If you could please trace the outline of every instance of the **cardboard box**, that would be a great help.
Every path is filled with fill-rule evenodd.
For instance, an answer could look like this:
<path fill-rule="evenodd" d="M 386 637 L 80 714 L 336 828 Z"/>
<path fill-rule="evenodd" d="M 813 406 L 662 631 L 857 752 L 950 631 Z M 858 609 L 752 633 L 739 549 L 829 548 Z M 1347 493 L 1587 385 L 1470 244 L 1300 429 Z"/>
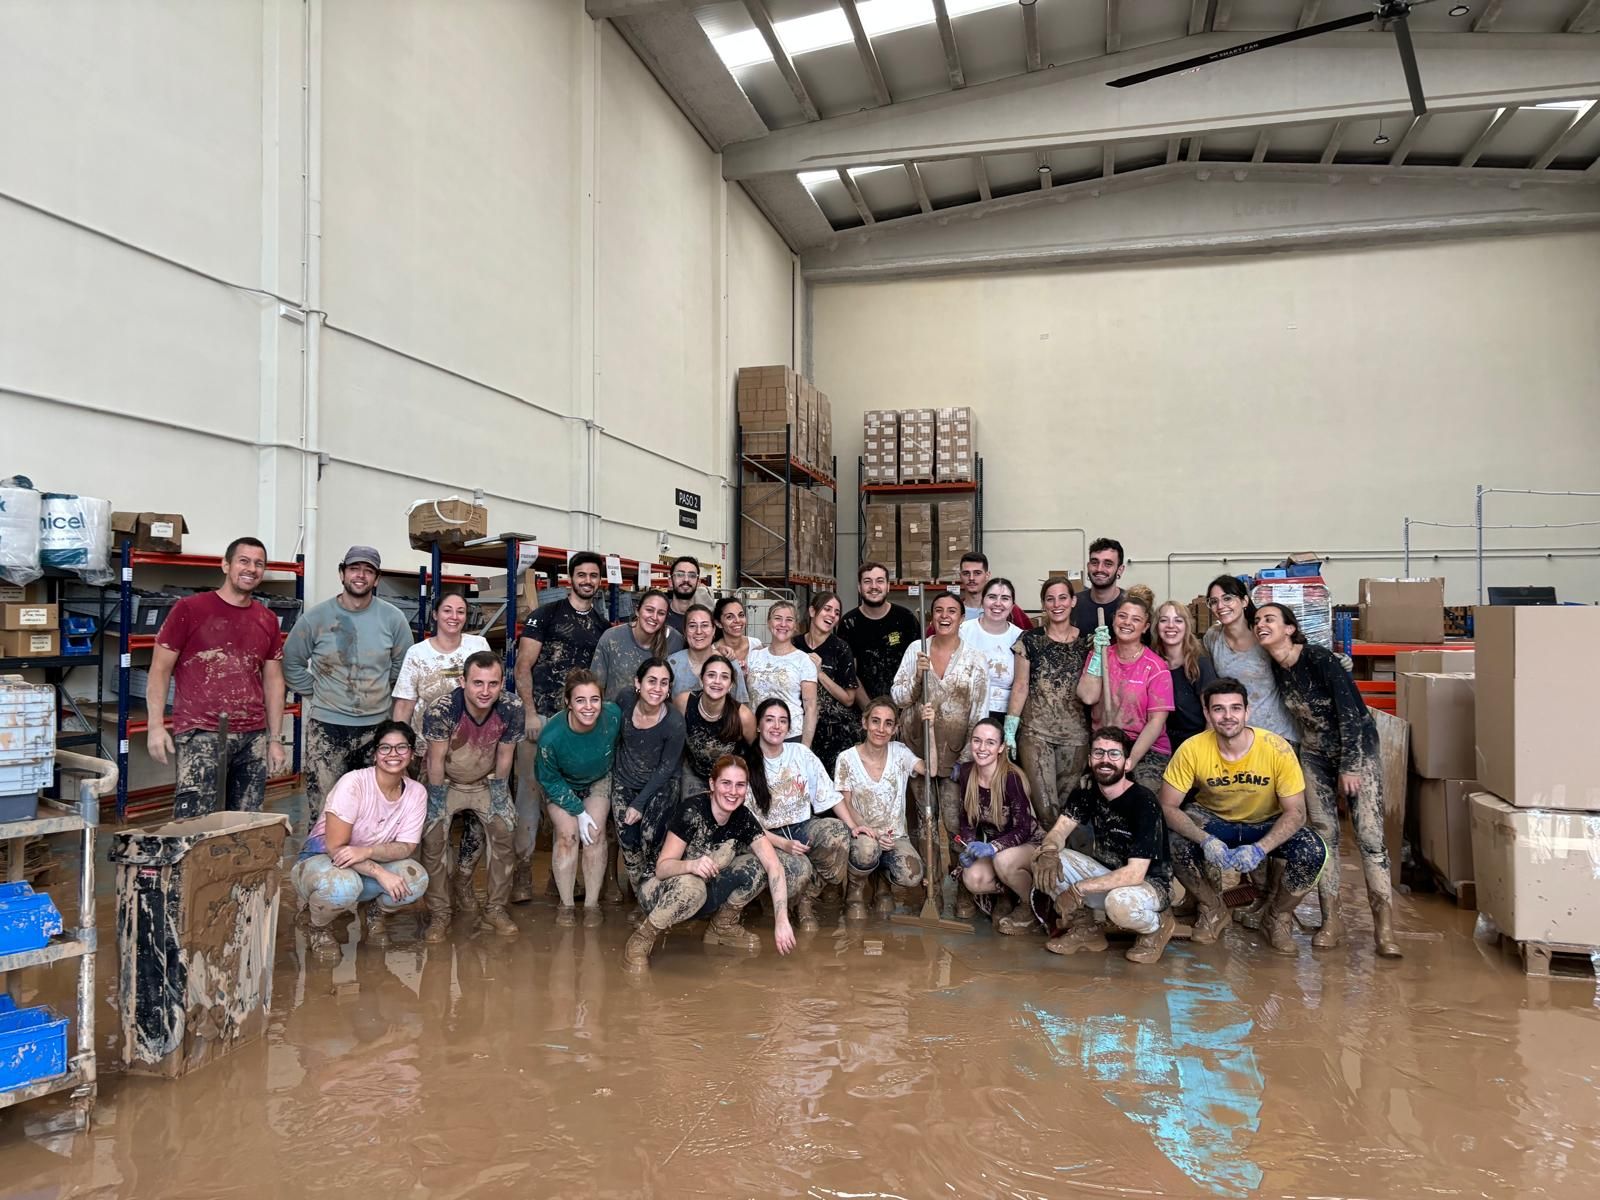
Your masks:
<path fill-rule="evenodd" d="M 868 503 L 864 510 L 866 535 L 863 561 L 876 561 L 885 565 L 891 578 L 898 577 L 897 525 L 898 517 L 897 507 L 891 503 Z"/>
<path fill-rule="evenodd" d="M 0 630 L 42 631 L 56 629 L 59 625 L 58 605 L 54 603 L 10 603 L 0 604 Z"/>
<path fill-rule="evenodd" d="M 1473 674 L 1404 673 L 1397 677 L 1397 714 L 1409 723 L 1412 766 L 1419 776 L 1430 780 L 1470 778 L 1476 769 L 1475 743 L 1476 735 Z"/>
<path fill-rule="evenodd" d="M 1443 594 L 1444 580 L 1440 578 L 1426 579 L 1363 579 L 1359 581 L 1358 594 L 1363 639 L 1370 642 L 1415 643 L 1438 643 L 1444 638 Z"/>
<path fill-rule="evenodd" d="M 935 466 L 938 482 L 973 482 L 975 475 L 975 450 L 971 409 L 966 407 L 938 408 L 936 417 Z"/>
<path fill-rule="evenodd" d="M 1369 710 L 1377 729 L 1383 782 L 1384 818 L 1384 837 L 1389 857 L 1392 883 L 1401 883 L 1402 855 L 1406 811 L 1409 753 L 1409 728 L 1406 722 L 1393 714 L 1379 710 Z"/>
<path fill-rule="evenodd" d="M 1600 676 L 1600 606 L 1521 607 L 1478 606 L 1474 615 L 1476 635 L 1476 777 L 1485 789 L 1516 806 L 1600 812 L 1600 756 L 1596 756 L 1593 704 L 1594 681 Z"/>
<path fill-rule="evenodd" d="M 863 415 L 863 458 L 861 484 L 896 484 L 899 480 L 899 413 L 894 410 L 868 410 Z"/>
<path fill-rule="evenodd" d="M 130 512 L 114 511 L 111 516 L 112 544 L 117 547 L 130 542 L 135 549 L 176 554 L 182 552 L 183 536 L 189 532 L 183 513 Z"/>
<path fill-rule="evenodd" d="M 53 657 L 59 654 L 59 635 L 55 629 L 45 631 L 33 630 L 16 630 L 0 631 L 0 658 L 20 658 Z"/>
<path fill-rule="evenodd" d="M 1405 651 L 1396 654 L 1394 660 L 1394 670 L 1397 675 L 1407 673 L 1460 674 L 1474 672 L 1474 654 L 1471 648 L 1457 650 L 1439 650 Z"/>
<path fill-rule="evenodd" d="M 825 392 L 817 391 L 815 395 L 816 439 L 818 450 L 818 467 L 832 476 L 834 472 L 834 453 L 833 446 L 831 401 Z"/>
<path fill-rule="evenodd" d="M 935 409 L 906 409 L 900 413 L 899 482 L 903 484 L 912 483 L 932 483 L 936 481 L 936 420 Z"/>
<path fill-rule="evenodd" d="M 957 581 L 961 556 L 972 549 L 974 537 L 974 502 L 970 499 L 939 501 L 936 513 L 937 552 L 934 578 L 947 581 Z"/>
<path fill-rule="evenodd" d="M 47 601 L 48 594 L 45 582 L 40 579 L 24 585 L 13 584 L 0 579 L 0 603 L 42 603 Z"/>
<path fill-rule="evenodd" d="M 445 499 L 417 502 L 410 511 L 408 525 L 410 544 L 414 549 L 428 549 L 435 540 L 444 546 L 458 547 L 470 541 L 488 536 L 488 515 L 487 508 L 453 496 Z"/>
<path fill-rule="evenodd" d="M 738 374 L 736 396 L 738 422 L 743 430 L 779 431 L 796 425 L 800 382 L 798 374 L 786 366 L 743 367 Z M 747 447 L 746 452 L 754 454 L 767 452 Z M 782 455 L 782 444 L 779 438 L 777 454 Z"/>
<path fill-rule="evenodd" d="M 1455 885 L 1474 880 L 1469 796 L 1480 788 L 1476 781 L 1456 779 L 1423 779 L 1416 791 L 1420 832 L 1420 850 L 1422 858 L 1448 883 Z"/>
<path fill-rule="evenodd" d="M 1591 815 L 1513 807 L 1496 796 L 1480 791 L 1469 796 L 1473 865 L 1479 911 L 1491 917 L 1500 930 L 1514 940 L 1585 946 L 1600 945 L 1600 838 L 1600 826 Z"/>
<path fill-rule="evenodd" d="M 932 526 L 932 506 L 926 503 L 902 503 L 899 507 L 900 553 L 900 578 L 910 581 L 924 581 L 932 579 L 934 568 L 934 536 Z"/>

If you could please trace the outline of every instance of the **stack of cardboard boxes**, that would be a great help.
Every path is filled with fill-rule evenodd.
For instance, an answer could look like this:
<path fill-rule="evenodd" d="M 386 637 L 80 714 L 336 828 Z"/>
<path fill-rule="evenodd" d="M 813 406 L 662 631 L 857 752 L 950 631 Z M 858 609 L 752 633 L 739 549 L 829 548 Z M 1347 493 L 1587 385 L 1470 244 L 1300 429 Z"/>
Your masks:
<path fill-rule="evenodd" d="M 864 415 L 863 467 L 860 481 L 861 485 L 894 485 L 899 483 L 899 413 L 895 410 L 868 410 Z"/>
<path fill-rule="evenodd" d="M 43 584 L 36 582 L 22 586 L 0 583 L 0 658 L 33 658 L 52 657 L 60 654 L 58 605 L 45 601 Z"/>
<path fill-rule="evenodd" d="M 1410 726 L 1411 802 L 1417 810 L 1421 856 L 1444 885 L 1464 903 L 1470 903 L 1474 881 L 1468 798 L 1476 789 L 1474 652 L 1470 650 L 1404 652 L 1396 655 L 1396 714 Z"/>
<path fill-rule="evenodd" d="M 799 576 L 832 578 L 837 508 L 831 495 L 802 485 L 773 481 L 772 472 L 782 467 L 758 471 L 744 467 L 744 503 L 741 518 L 741 575 L 770 579 Z M 786 365 L 740 368 L 737 381 L 737 413 L 743 457 L 782 460 L 786 441 L 791 459 L 827 478 L 833 478 L 831 406 L 828 396 Z"/>
<path fill-rule="evenodd" d="M 900 546 L 899 551 L 899 578 L 916 581 L 932 579 L 934 570 L 934 532 L 932 526 L 932 506 L 927 503 L 902 503 L 899 507 Z"/>
<path fill-rule="evenodd" d="M 974 547 L 974 501 L 969 498 L 940 501 L 937 505 L 937 531 L 938 553 L 932 578 L 945 581 L 957 581 L 960 557 Z"/>
<path fill-rule="evenodd" d="M 901 410 L 899 422 L 899 484 L 931 484 L 936 482 L 937 443 L 937 422 L 935 410 L 930 408 Z"/>
<path fill-rule="evenodd" d="M 972 482 L 975 477 L 975 461 L 971 409 L 966 407 L 947 407 L 936 410 L 936 477 L 939 482 Z"/>
<path fill-rule="evenodd" d="M 743 453 L 752 456 L 782 456 L 785 430 L 789 432 L 790 452 L 798 462 L 831 478 L 833 473 L 831 402 L 813 383 L 785 365 L 740 368 L 738 372 L 736 398 Z"/>
<path fill-rule="evenodd" d="M 862 486 L 969 484 L 977 481 L 973 415 L 967 406 L 935 409 L 871 410 L 864 413 Z M 903 502 L 898 506 L 882 500 L 867 505 L 865 559 L 887 564 L 893 578 L 906 582 L 953 581 L 957 576 L 960 556 L 975 546 L 977 529 L 974 499 L 965 497 L 936 502 Z"/>

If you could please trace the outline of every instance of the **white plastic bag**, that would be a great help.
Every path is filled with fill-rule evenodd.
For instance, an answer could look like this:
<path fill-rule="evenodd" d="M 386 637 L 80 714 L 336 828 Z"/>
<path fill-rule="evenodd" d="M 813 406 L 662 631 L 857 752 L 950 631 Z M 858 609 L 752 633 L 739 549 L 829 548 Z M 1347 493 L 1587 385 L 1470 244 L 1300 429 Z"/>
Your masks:
<path fill-rule="evenodd" d="M 106 500 L 64 493 L 44 493 L 41 510 L 39 545 L 41 566 L 73 571 L 88 583 L 108 582 L 114 575 L 109 566 L 111 503 Z"/>
<path fill-rule="evenodd" d="M 43 573 L 40 561 L 40 532 L 41 494 L 28 485 L 26 479 L 18 479 L 14 487 L 11 480 L 0 486 L 0 577 L 15 585 L 24 585 L 40 577 Z"/>

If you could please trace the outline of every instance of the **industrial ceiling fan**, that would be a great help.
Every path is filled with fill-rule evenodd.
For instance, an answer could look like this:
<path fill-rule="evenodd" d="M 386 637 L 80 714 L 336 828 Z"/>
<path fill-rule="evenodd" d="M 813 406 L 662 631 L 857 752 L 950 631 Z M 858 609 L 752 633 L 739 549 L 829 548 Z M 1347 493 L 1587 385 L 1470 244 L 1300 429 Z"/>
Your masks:
<path fill-rule="evenodd" d="M 1170 75 L 1186 72 L 1243 55 L 1326 33 L 1379 21 L 1388 23 L 1393 30 L 1413 110 L 1418 117 L 1427 111 L 1408 21 L 1409 14 L 1414 8 L 1434 0 L 1373 0 L 1370 11 L 1335 19 L 1285 33 L 1260 38 L 1208 54 L 1155 68 L 1109 81 L 1109 87 L 1125 87 Z M 1458 5 L 1451 10 L 1454 16 L 1467 9 L 1467 5 Z"/>

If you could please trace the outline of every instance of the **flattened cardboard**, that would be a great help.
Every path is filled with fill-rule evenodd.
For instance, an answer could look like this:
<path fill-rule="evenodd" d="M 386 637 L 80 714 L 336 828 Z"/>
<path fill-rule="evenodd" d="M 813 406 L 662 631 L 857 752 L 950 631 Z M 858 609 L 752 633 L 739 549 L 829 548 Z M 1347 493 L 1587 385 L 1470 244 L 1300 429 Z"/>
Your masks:
<path fill-rule="evenodd" d="M 1588 946 L 1600 945 L 1600 822 L 1591 814 L 1514 807 L 1481 790 L 1470 795 L 1473 866 L 1479 911 L 1491 917 L 1502 932 L 1515 940 Z"/>

